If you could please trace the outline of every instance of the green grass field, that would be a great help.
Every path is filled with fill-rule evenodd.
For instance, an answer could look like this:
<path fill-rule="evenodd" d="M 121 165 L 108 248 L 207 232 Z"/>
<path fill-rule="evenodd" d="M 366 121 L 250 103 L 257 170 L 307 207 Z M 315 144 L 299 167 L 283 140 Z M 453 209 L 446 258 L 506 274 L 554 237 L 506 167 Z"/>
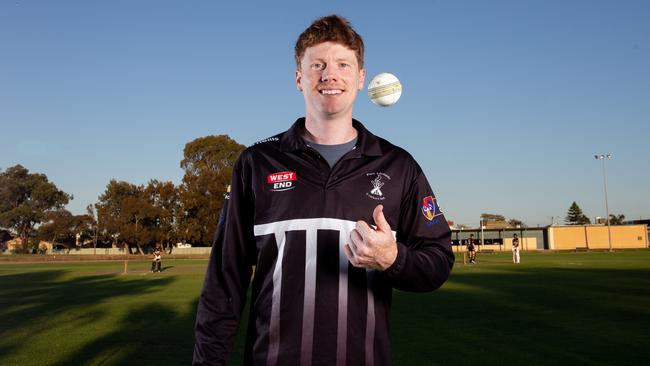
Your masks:
<path fill-rule="evenodd" d="M 521 265 L 512 265 L 508 253 L 479 255 L 477 265 L 457 264 L 449 281 L 439 291 L 428 294 L 395 293 L 391 329 L 395 365 L 523 365 L 574 365 L 649 364 L 650 354 L 650 250 L 578 253 L 523 253 Z M 196 305 L 206 265 L 204 260 L 163 261 L 164 273 L 147 274 L 149 262 L 129 262 L 129 274 L 122 275 L 123 262 L 12 264 L 0 262 L 0 365 L 147 365 L 189 365 L 193 346 L 193 327 Z M 232 364 L 241 364 L 241 335 Z"/>

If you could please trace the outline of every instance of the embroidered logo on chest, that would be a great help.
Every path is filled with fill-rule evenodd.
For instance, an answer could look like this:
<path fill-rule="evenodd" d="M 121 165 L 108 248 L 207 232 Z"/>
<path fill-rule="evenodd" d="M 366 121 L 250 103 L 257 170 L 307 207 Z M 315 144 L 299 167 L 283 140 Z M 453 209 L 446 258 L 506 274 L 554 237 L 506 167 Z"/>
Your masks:
<path fill-rule="evenodd" d="M 384 185 L 391 180 L 390 176 L 382 172 L 374 172 L 372 173 L 366 173 L 366 177 L 368 178 L 371 187 L 368 193 L 367 191 L 365 195 L 374 200 L 382 201 L 386 199 L 383 189 Z"/>
<path fill-rule="evenodd" d="M 270 174 L 267 177 L 267 182 L 271 189 L 269 190 L 277 192 L 280 191 L 285 191 L 290 190 L 296 187 L 297 176 L 296 172 L 287 171 L 283 172 L 279 172 Z"/>

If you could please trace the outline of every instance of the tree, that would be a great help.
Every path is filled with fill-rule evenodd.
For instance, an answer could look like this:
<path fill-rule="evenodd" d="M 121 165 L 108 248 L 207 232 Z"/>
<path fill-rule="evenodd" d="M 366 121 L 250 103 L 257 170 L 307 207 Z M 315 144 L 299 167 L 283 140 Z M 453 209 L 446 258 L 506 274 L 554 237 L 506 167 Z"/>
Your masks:
<path fill-rule="evenodd" d="M 0 172 L 0 226 L 14 230 L 20 237 L 23 249 L 27 249 L 29 238 L 33 233 L 35 226 L 43 221 L 48 213 L 60 209 L 71 200 L 72 196 L 58 189 L 54 183 L 49 182 L 47 176 L 43 174 L 31 173 L 20 164 L 9 168 L 4 172 Z"/>
<path fill-rule="evenodd" d="M 171 242 L 177 238 L 178 212 L 180 207 L 178 189 L 170 182 L 150 181 L 147 186 L 137 186 L 128 182 L 111 180 L 95 207 L 97 211 L 97 221 L 101 223 L 101 234 L 113 237 L 116 243 L 120 242 L 128 247 L 135 246 L 139 252 L 143 254 L 142 246 L 160 242 L 170 246 Z"/>
<path fill-rule="evenodd" d="M 171 244 L 178 239 L 178 230 L 180 214 L 180 198 L 178 188 L 171 182 L 162 182 L 155 180 L 151 180 L 145 189 L 144 192 L 149 204 L 153 207 L 156 220 L 153 232 L 154 239 L 158 242 L 162 243 L 164 247 L 171 248 Z"/>
<path fill-rule="evenodd" d="M 569 225 L 582 225 L 591 223 L 590 219 L 584 215 L 581 209 L 575 201 L 574 201 L 568 210 L 567 215 L 565 218 L 565 222 Z"/>
<path fill-rule="evenodd" d="M 89 222 L 92 240 L 93 242 L 93 247 L 96 248 L 98 243 L 100 231 L 99 226 L 97 215 L 97 210 L 95 206 L 89 203 L 86 208 L 88 219 L 89 217 Z"/>
<path fill-rule="evenodd" d="M 114 244 L 122 243 L 128 247 L 135 246 L 140 253 L 144 254 L 141 245 L 149 242 L 152 236 L 151 229 L 151 223 L 155 218 L 154 208 L 149 203 L 145 196 L 143 186 L 137 186 L 128 182 L 112 180 L 108 184 L 104 193 L 99 197 L 99 201 L 96 205 L 98 221 L 102 223 L 103 228 L 107 234 L 114 238 Z"/>
<path fill-rule="evenodd" d="M 64 243 L 71 246 L 75 241 L 75 237 L 73 231 L 74 221 L 74 217 L 68 210 L 62 209 L 54 211 L 50 212 L 45 216 L 44 223 L 40 225 L 37 231 L 37 238 L 46 241 L 53 243 Z"/>
<path fill-rule="evenodd" d="M 37 238 L 53 243 L 57 242 L 65 244 L 69 247 L 79 244 L 92 237 L 92 218 L 88 215 L 72 215 L 68 210 L 61 209 L 47 213 L 43 222 L 39 227 L 37 231 Z"/>
<path fill-rule="evenodd" d="M 179 237 L 194 244 L 205 245 L 211 243 L 224 200 L 224 196 L 231 179 L 232 169 L 237 159 L 245 147 L 226 135 L 202 137 L 187 143 L 184 149 L 184 158 L 179 165 L 185 170 L 183 181 L 179 189 L 181 208 L 179 212 Z"/>
<path fill-rule="evenodd" d="M 623 225 L 623 223 L 625 219 L 625 215 L 622 214 L 618 215 L 610 214 L 610 216 L 609 221 L 610 225 Z"/>

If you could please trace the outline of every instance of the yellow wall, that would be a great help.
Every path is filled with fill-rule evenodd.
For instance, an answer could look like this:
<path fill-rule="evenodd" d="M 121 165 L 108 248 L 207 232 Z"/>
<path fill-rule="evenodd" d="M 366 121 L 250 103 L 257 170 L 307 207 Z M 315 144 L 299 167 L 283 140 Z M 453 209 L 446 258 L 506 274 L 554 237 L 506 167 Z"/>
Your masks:
<path fill-rule="evenodd" d="M 520 250 L 524 251 L 529 250 L 537 250 L 537 237 L 520 237 L 519 240 L 520 246 Z M 512 238 L 505 238 L 504 241 L 503 250 L 508 251 L 512 251 Z"/>
<path fill-rule="evenodd" d="M 561 250 L 572 250 L 578 247 L 586 247 L 590 249 L 609 249 L 608 230 L 607 226 L 597 225 L 588 225 L 584 226 L 571 226 L 549 227 L 549 245 L 550 249 Z M 647 248 L 648 244 L 647 229 L 646 225 L 618 225 L 611 226 L 612 248 Z"/>
<path fill-rule="evenodd" d="M 549 241 L 549 248 L 558 250 L 569 249 L 574 249 L 577 247 L 586 247 L 586 226 L 567 226 L 565 227 L 550 227 L 548 231 L 552 231 Z"/>

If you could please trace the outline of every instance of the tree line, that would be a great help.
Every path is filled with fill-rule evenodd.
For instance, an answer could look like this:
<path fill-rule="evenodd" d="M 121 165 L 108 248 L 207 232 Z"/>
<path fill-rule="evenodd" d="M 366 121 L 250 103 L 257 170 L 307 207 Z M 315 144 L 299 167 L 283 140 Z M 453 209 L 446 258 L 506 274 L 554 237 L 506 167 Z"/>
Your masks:
<path fill-rule="evenodd" d="M 195 139 L 185 145 L 180 166 L 184 171 L 183 181 L 178 186 L 168 181 L 151 180 L 145 185 L 138 185 L 124 181 L 110 180 L 97 202 L 88 206 L 85 214 L 74 215 L 64 208 L 74 197 L 58 189 L 54 183 L 49 181 L 45 174 L 31 173 L 25 167 L 18 165 L 0 171 L 0 229 L 8 229 L 20 238 L 24 250 L 35 247 L 40 240 L 72 246 L 91 243 L 99 247 L 113 246 L 135 248 L 142 253 L 143 247 L 157 243 L 169 248 L 175 243 L 182 242 L 198 246 L 206 246 L 211 244 L 220 212 L 224 203 L 224 195 L 231 178 L 233 165 L 245 147 L 226 135 L 214 135 Z M 591 221 L 574 201 L 567 212 L 565 223 L 571 225 L 591 224 Z M 503 215 L 482 213 L 481 222 L 506 222 Z M 610 215 L 610 225 L 622 225 L 625 215 Z M 526 227 L 525 223 L 517 219 L 510 219 L 506 223 L 511 227 Z"/>
<path fill-rule="evenodd" d="M 565 224 L 570 225 L 582 225 L 591 224 L 590 218 L 585 215 L 579 206 L 574 200 L 567 211 L 567 215 L 564 220 Z M 506 221 L 506 219 L 503 215 L 487 213 L 483 213 L 481 216 L 481 224 L 491 223 L 502 223 L 514 228 L 521 227 L 528 227 L 525 223 L 518 219 L 513 218 Z M 609 214 L 609 221 L 610 225 L 623 225 L 625 220 L 625 215 L 621 214 Z"/>
<path fill-rule="evenodd" d="M 198 246 L 206 246 L 211 244 L 232 173 L 233 165 L 245 147 L 226 135 L 214 135 L 195 139 L 185 145 L 180 166 L 185 172 L 182 181 L 178 186 L 169 181 L 150 180 L 146 185 L 138 185 L 124 181 L 110 180 L 97 202 L 88 206 L 85 214 L 74 215 L 64 208 L 74 197 L 58 189 L 44 174 L 32 173 L 25 167 L 18 165 L 0 171 L 0 227 L 11 231 L 20 238 L 24 250 L 35 247 L 40 240 L 72 246 L 84 243 L 100 247 L 113 246 L 136 248 L 142 254 L 143 247 L 158 243 L 169 248 L 175 243 L 182 242 Z"/>
<path fill-rule="evenodd" d="M 567 225 L 582 225 L 591 224 L 590 218 L 585 215 L 582 210 L 577 203 L 573 201 L 568 210 L 567 215 L 564 220 Z M 613 214 L 609 214 L 609 221 L 610 225 L 623 225 L 625 220 L 625 215 L 621 214 L 617 215 Z"/>

